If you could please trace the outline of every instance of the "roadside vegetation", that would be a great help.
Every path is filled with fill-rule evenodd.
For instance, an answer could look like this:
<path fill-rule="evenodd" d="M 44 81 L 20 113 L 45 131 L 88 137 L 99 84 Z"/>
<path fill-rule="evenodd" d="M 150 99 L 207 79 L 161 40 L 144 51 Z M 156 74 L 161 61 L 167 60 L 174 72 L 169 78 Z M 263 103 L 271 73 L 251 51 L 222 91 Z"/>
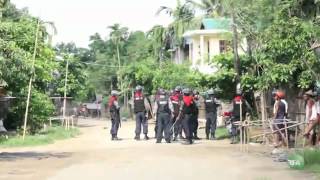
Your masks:
<path fill-rule="evenodd" d="M 7 137 L 3 136 L 0 137 L 0 148 L 19 147 L 24 147 L 35 146 L 51 144 L 57 141 L 58 140 L 62 140 L 70 138 L 73 138 L 80 134 L 80 133 L 79 129 L 75 128 L 69 129 L 71 130 L 67 130 L 63 127 L 57 126 L 53 127 L 49 127 L 46 131 L 42 131 L 35 134 L 26 136 L 24 141 L 20 136 L 11 136 Z"/>

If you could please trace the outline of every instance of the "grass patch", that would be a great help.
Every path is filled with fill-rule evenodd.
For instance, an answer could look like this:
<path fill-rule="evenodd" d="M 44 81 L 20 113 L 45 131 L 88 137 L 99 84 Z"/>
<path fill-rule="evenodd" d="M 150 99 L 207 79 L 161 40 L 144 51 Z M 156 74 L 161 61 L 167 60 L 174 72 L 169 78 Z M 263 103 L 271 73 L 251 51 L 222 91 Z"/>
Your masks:
<path fill-rule="evenodd" d="M 215 136 L 216 134 L 216 139 L 219 140 L 225 139 L 229 138 L 229 133 L 227 128 L 223 127 L 219 127 L 218 129 L 217 127 L 215 134 L 216 132 Z"/>
<path fill-rule="evenodd" d="M 22 140 L 22 136 L 12 136 L 7 139 L 3 137 L 0 138 L 0 147 L 19 147 L 32 146 L 36 146 L 50 144 L 54 143 L 57 140 L 61 140 L 65 139 L 72 138 L 80 134 L 80 130 L 76 128 L 68 130 L 68 131 L 63 128 L 65 127 L 50 127 L 46 132 L 42 132 L 38 134 L 27 136 L 26 136 L 24 141 Z"/>
<path fill-rule="evenodd" d="M 317 175 L 317 177 L 320 177 L 320 150 L 305 149 L 307 150 L 298 151 L 294 153 L 294 154 L 302 156 L 304 160 L 304 170 L 311 172 Z"/>

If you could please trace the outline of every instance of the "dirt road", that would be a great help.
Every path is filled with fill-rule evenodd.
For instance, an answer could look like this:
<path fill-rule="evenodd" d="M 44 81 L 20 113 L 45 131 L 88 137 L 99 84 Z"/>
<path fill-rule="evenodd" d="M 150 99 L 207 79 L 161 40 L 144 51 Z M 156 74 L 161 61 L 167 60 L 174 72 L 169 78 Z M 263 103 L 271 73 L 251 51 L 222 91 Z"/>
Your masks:
<path fill-rule="evenodd" d="M 123 123 L 119 134 L 123 140 L 119 142 L 111 142 L 109 135 L 109 122 L 92 120 L 82 120 L 79 125 L 83 134 L 76 138 L 58 142 L 54 144 L 40 147 L 21 148 L 9 149 L 0 149 L 0 179 L 7 180 L 86 180 L 90 179 L 95 180 L 137 180 L 156 180 L 160 179 L 164 180 L 176 180 L 180 179 L 189 180 L 215 179 L 220 180 L 288 180 L 292 180 L 315 179 L 312 175 L 290 170 L 285 163 L 272 162 L 273 160 L 265 155 L 256 153 L 244 154 L 239 152 L 237 147 L 230 145 L 228 141 L 219 141 L 213 142 L 204 140 L 197 142 L 193 145 L 189 146 L 183 145 L 179 143 L 167 144 L 155 144 L 155 140 L 137 142 L 132 140 L 134 133 L 134 122 Z M 155 134 L 151 130 L 150 135 Z"/>

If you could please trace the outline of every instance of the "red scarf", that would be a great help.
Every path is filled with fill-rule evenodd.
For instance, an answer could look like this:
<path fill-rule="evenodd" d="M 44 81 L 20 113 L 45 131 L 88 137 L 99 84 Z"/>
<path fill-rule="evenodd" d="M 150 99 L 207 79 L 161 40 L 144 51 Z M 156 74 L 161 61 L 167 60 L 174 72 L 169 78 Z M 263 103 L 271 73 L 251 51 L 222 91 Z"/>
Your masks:
<path fill-rule="evenodd" d="M 133 96 L 138 97 L 142 97 L 142 95 L 143 97 L 142 92 L 138 91 L 134 93 L 136 94 Z"/>
<path fill-rule="evenodd" d="M 240 102 L 241 99 L 242 101 L 242 96 L 236 96 L 234 99 L 235 102 Z"/>
<path fill-rule="evenodd" d="M 193 105 L 193 97 L 191 96 L 183 96 L 183 101 L 186 105 L 187 106 L 189 107 L 192 103 Z"/>
<path fill-rule="evenodd" d="M 172 101 L 176 101 L 175 102 L 179 101 L 179 93 L 177 93 L 175 94 L 170 97 Z"/>
<path fill-rule="evenodd" d="M 117 101 L 117 97 L 116 96 L 112 96 L 109 100 L 109 104 L 108 102 L 109 108 L 113 105 L 114 101 Z"/>

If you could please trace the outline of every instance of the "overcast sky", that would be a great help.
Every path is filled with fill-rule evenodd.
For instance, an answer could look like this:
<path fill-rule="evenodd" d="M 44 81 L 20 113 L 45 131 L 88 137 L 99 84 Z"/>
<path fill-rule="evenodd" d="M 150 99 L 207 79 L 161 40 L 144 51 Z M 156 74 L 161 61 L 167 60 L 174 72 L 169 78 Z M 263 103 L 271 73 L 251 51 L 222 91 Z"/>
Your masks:
<path fill-rule="evenodd" d="M 166 25 L 170 22 L 170 18 L 165 14 L 158 16 L 154 16 L 159 7 L 165 5 L 165 6 L 174 7 L 176 2 L 175 0 L 11 0 L 12 3 L 16 4 L 18 8 L 27 7 L 32 15 L 38 16 L 47 21 L 53 21 L 58 29 L 58 35 L 54 39 L 55 42 L 68 42 L 72 41 L 81 47 L 87 47 L 89 38 L 89 36 L 98 31 L 104 38 L 108 33 L 107 27 L 115 23 L 119 23 L 123 26 L 127 26 L 132 30 L 140 30 L 147 31 L 154 25 L 159 24 Z"/>

